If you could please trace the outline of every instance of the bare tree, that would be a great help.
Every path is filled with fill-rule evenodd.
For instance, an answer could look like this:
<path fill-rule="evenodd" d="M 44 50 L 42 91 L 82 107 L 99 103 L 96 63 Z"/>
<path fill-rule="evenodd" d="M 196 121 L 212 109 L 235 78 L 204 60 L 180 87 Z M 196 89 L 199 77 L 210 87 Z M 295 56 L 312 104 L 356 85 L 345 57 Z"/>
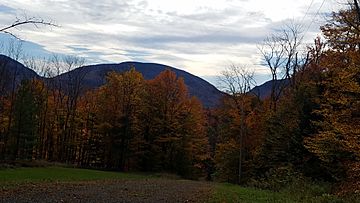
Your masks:
<path fill-rule="evenodd" d="M 6 55 L 11 58 L 17 61 L 18 61 L 22 58 L 23 54 L 23 41 L 16 39 L 11 39 L 10 41 L 9 39 L 7 46 L 5 46 L 5 55 Z"/>
<path fill-rule="evenodd" d="M 300 26 L 293 24 L 289 25 L 286 25 L 285 28 L 279 31 L 265 39 L 263 43 L 259 48 L 260 51 L 263 57 L 264 63 L 270 70 L 272 77 L 272 86 L 270 98 L 271 99 L 270 106 L 272 110 L 276 111 L 276 105 L 280 97 L 288 83 L 292 86 L 294 86 L 296 82 L 295 77 L 294 77 L 298 70 L 307 63 L 306 59 L 301 58 L 300 47 L 303 37 Z"/>
<path fill-rule="evenodd" d="M 222 84 L 224 89 L 230 96 L 234 103 L 236 107 L 237 112 L 241 118 L 240 122 L 240 131 L 238 139 L 239 141 L 239 155 L 238 160 L 239 158 L 238 175 L 238 182 L 240 185 L 242 178 L 243 146 L 243 140 L 246 133 L 245 130 L 245 105 L 247 94 L 256 84 L 254 78 L 254 71 L 243 65 L 240 66 L 232 65 L 221 72 L 221 76 L 219 79 Z"/>
<path fill-rule="evenodd" d="M 35 71 L 39 75 L 43 77 L 50 77 L 51 75 L 51 71 L 52 67 L 50 65 L 50 61 L 45 58 L 38 58 L 31 56 L 25 56 L 23 62 L 25 66 Z"/>
<path fill-rule="evenodd" d="M 57 139 L 59 139 L 58 143 L 62 143 L 59 149 L 55 149 L 57 154 L 62 161 L 75 160 L 71 157 L 74 157 L 76 152 L 74 148 L 67 144 L 75 141 L 75 133 L 74 133 L 76 125 L 75 119 L 80 95 L 83 90 L 83 81 L 87 73 L 81 68 L 85 62 L 83 58 L 78 57 L 74 56 L 66 56 L 64 57 L 54 56 L 52 62 L 52 63 L 55 68 L 55 77 L 52 81 L 53 97 L 55 101 L 55 105 L 58 107 L 55 113 L 57 120 L 62 121 L 62 126 L 58 126 L 61 132 Z M 77 71 L 75 75 L 69 72 L 72 71 Z M 62 75 L 60 74 L 64 71 L 69 73 Z M 62 112 L 57 110 L 62 109 Z"/>

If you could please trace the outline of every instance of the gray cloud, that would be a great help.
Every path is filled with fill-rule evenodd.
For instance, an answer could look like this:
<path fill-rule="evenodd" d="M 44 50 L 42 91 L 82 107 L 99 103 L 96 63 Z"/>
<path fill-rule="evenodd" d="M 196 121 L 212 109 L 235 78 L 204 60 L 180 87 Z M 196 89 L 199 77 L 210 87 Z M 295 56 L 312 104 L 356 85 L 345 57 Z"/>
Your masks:
<path fill-rule="evenodd" d="M 205 68 L 208 72 L 204 75 L 212 75 L 220 71 L 219 65 L 228 60 L 244 63 L 250 63 L 257 67 L 260 63 L 256 45 L 262 42 L 265 37 L 289 20 L 285 19 L 275 22 L 260 9 L 254 8 L 248 9 L 245 5 L 252 1 L 246 0 L 226 0 L 221 8 L 206 6 L 197 7 L 191 12 L 186 13 L 173 9 L 165 9 L 151 6 L 152 2 L 148 0 L 104 0 L 100 1 L 88 0 L 79 0 L 75 1 L 67 0 L 30 1 L 14 0 L 1 0 L 0 9 L 0 16 L 4 23 L 12 22 L 14 18 L 1 12 L 26 13 L 30 16 L 40 16 L 45 19 L 55 20 L 62 27 L 52 29 L 44 28 L 38 29 L 30 27 L 15 32 L 42 46 L 44 50 L 69 54 L 76 54 L 87 58 L 87 62 L 119 62 L 123 60 L 134 60 L 164 63 L 188 70 L 196 74 L 202 73 Z M 316 9 L 311 9 L 302 23 L 308 26 L 316 13 Z M 309 33 L 318 33 L 319 22 L 315 22 L 305 30 Z M 307 6 L 303 5 L 299 8 L 304 14 L 307 10 Z M 314 35 L 309 35 L 310 40 Z"/>
<path fill-rule="evenodd" d="M 73 51 L 84 52 L 89 52 L 90 50 L 90 49 L 76 45 L 69 45 L 71 46 L 66 46 L 69 48 L 75 50 Z"/>
<path fill-rule="evenodd" d="M 137 37 L 132 38 L 128 39 L 135 43 L 142 44 L 146 46 L 147 44 L 154 45 L 160 44 L 179 43 L 213 43 L 222 44 L 225 46 L 229 44 L 240 43 L 258 43 L 264 36 L 255 36 L 243 35 L 242 33 L 238 35 L 235 33 L 228 33 L 222 34 L 224 33 L 216 34 L 218 33 L 213 34 L 209 33 L 210 34 L 196 35 L 198 36 L 166 35 L 153 36 Z"/>

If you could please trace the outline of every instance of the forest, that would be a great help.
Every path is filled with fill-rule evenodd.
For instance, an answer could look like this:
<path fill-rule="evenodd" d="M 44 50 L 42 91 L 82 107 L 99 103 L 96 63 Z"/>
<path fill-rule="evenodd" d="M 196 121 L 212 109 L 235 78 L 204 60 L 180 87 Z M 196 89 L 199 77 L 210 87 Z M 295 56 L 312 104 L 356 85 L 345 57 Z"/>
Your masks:
<path fill-rule="evenodd" d="M 276 190 L 293 181 L 306 180 L 330 183 L 337 194 L 359 193 L 360 187 L 360 11 L 354 6 L 348 9 L 333 13 L 327 24 L 321 26 L 322 36 L 315 39 L 313 44 L 300 51 L 301 35 L 297 26 L 287 26 L 283 31 L 268 37 L 260 48 L 265 63 L 272 75 L 272 83 L 271 94 L 265 99 L 260 99 L 258 95 L 249 92 L 252 86 L 253 73 L 244 67 L 232 66 L 222 73 L 222 81 L 228 91 L 217 108 L 204 108 L 197 98 L 189 96 L 185 82 L 170 70 L 166 70 L 152 80 L 145 80 L 135 67 L 128 71 L 121 73 L 112 72 L 106 76 L 106 83 L 99 88 L 81 93 L 81 75 L 65 84 L 60 81 L 47 81 L 35 79 L 19 82 L 16 88 L 6 88 L 8 83 L 15 83 L 11 75 L 6 75 L 5 64 L 0 64 L 0 159 L 3 163 L 21 160 L 41 160 L 71 164 L 78 167 L 120 171 L 171 172 L 190 179 L 204 179 L 234 183 L 256 187 Z M 67 64 L 77 65 L 64 59 Z"/>

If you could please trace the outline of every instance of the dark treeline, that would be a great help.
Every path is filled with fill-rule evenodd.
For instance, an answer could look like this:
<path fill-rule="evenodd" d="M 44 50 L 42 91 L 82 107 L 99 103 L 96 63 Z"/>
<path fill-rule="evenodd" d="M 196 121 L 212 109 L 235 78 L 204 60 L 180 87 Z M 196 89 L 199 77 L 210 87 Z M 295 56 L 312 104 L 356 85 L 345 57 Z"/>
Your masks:
<path fill-rule="evenodd" d="M 334 13 L 329 23 L 321 27 L 324 39 L 316 38 L 314 45 L 308 47 L 304 56 L 299 52 L 300 36 L 296 27 L 290 27 L 279 35 L 275 35 L 268 38 L 261 49 L 264 59 L 273 76 L 273 85 L 269 98 L 261 100 L 255 95 L 248 92 L 253 75 L 240 67 L 232 67 L 224 73 L 224 81 L 230 91 L 217 108 L 204 110 L 196 98 L 189 98 L 184 81 L 169 70 L 162 73 L 153 80 L 145 81 L 140 73 L 135 69 L 122 73 L 112 73 L 107 76 L 107 82 L 100 88 L 81 94 L 81 78 L 72 78 L 68 84 L 54 82 L 49 84 L 39 80 L 24 81 L 16 88 L 5 88 L 5 80 L 11 80 L 11 77 L 0 77 L 0 153 L 0 160 L 43 160 L 69 163 L 84 167 L 106 168 L 127 171 L 167 171 L 194 178 L 207 176 L 219 180 L 265 188 L 276 189 L 290 182 L 308 178 L 312 180 L 331 182 L 341 192 L 352 192 L 360 189 L 360 25 L 356 8 Z M 286 82 L 276 82 L 282 78 Z"/>

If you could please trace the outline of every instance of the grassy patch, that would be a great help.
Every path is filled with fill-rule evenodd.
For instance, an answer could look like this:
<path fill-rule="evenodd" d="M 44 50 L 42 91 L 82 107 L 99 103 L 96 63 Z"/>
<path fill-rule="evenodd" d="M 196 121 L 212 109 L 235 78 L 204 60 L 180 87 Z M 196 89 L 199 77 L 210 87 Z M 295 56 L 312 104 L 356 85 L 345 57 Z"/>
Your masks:
<path fill-rule="evenodd" d="M 0 185 L 8 185 L 32 182 L 44 182 L 67 181 L 84 181 L 89 180 L 122 179 L 139 179 L 148 178 L 147 176 L 132 174 L 116 172 L 111 172 L 95 170 L 83 169 L 74 168 L 52 167 L 42 167 L 38 168 L 26 168 L 4 169 L 0 170 Z"/>
<path fill-rule="evenodd" d="M 349 200 L 341 199 L 338 197 L 327 193 L 321 188 L 317 188 L 320 190 L 314 191 L 314 187 L 310 188 L 297 188 L 295 189 L 290 187 L 279 192 L 275 192 L 268 190 L 262 190 L 251 188 L 241 187 L 237 185 L 227 184 L 218 184 L 214 194 L 210 201 L 212 203 L 219 202 L 230 203 L 234 202 L 239 203 L 329 203 L 354 202 L 353 200 Z"/>
<path fill-rule="evenodd" d="M 284 202 L 282 198 L 279 194 L 269 191 L 250 188 L 241 187 L 237 185 L 229 184 L 219 184 L 216 186 L 216 190 L 210 202 L 225 202 L 229 203 L 234 202 L 242 203 L 265 202 L 263 203 L 272 202 L 277 202 L 274 200 L 278 200 L 280 202 Z"/>

